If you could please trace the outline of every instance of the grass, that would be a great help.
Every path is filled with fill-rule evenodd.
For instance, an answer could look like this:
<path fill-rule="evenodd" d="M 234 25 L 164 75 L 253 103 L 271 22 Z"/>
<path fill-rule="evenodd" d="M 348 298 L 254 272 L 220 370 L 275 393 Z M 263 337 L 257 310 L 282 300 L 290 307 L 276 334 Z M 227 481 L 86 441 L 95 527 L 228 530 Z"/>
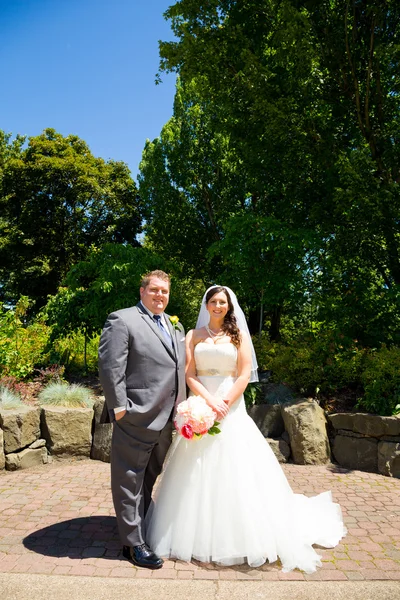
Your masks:
<path fill-rule="evenodd" d="M 40 393 L 38 397 L 39 403 L 41 405 L 55 406 L 71 408 L 84 408 L 93 407 L 94 397 L 90 389 L 78 384 L 56 383 L 49 383 Z"/>
<path fill-rule="evenodd" d="M 4 386 L 0 386 L 0 408 L 9 409 L 18 408 L 24 405 L 19 395 L 13 392 Z"/>

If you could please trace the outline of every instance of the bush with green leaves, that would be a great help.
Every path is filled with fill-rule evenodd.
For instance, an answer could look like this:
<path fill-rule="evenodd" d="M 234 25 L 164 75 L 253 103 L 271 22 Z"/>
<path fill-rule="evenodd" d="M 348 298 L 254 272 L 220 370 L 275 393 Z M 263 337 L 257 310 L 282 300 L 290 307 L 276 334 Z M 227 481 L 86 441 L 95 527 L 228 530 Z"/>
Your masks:
<path fill-rule="evenodd" d="M 46 363 L 48 358 L 47 353 L 50 329 L 40 317 L 36 320 L 27 324 L 24 321 L 26 312 L 30 303 L 29 299 L 22 296 L 15 309 L 3 310 L 0 311 L 0 376 L 14 376 L 20 379 L 31 377 L 33 374 L 37 365 L 42 365 Z"/>
<path fill-rule="evenodd" d="M 287 384 L 303 394 L 313 396 L 320 394 L 326 399 L 342 390 L 352 390 L 355 404 L 358 397 L 356 408 L 381 415 L 390 415 L 400 413 L 400 348 L 395 346 L 388 348 L 384 345 L 379 349 L 361 348 L 356 339 L 352 340 L 334 331 L 321 331 L 314 333 L 307 332 L 288 343 L 281 342 L 271 343 L 265 335 L 254 337 L 254 343 L 260 370 L 272 370 L 271 382 Z"/>
<path fill-rule="evenodd" d="M 244 398 L 245 404 L 247 409 L 249 409 L 254 405 L 260 403 L 262 395 L 262 389 L 261 384 L 257 382 L 253 382 L 248 384 L 244 392 Z"/>
<path fill-rule="evenodd" d="M 98 355 L 99 334 L 93 334 L 90 338 L 86 337 L 86 343 L 84 331 L 79 330 L 65 335 L 61 335 L 56 339 L 53 340 L 50 353 L 51 360 L 63 365 L 67 373 L 71 374 L 84 373 L 97 373 Z M 86 365 L 85 362 L 85 354 L 86 356 Z"/>
<path fill-rule="evenodd" d="M 65 407 L 72 408 L 85 408 L 93 406 L 94 398 L 91 390 L 83 386 L 76 384 L 70 385 L 66 383 L 49 383 L 40 393 L 38 397 L 40 405 Z"/>
<path fill-rule="evenodd" d="M 264 333 L 261 337 L 255 336 L 254 341 L 259 367 L 264 370 L 272 370 L 272 381 L 279 383 L 286 383 L 302 393 L 309 395 L 317 395 L 319 391 L 324 394 L 328 394 L 339 389 L 351 387 L 356 390 L 361 384 L 361 376 L 367 350 L 359 347 L 356 341 L 348 339 L 333 331 L 319 331 L 315 333 L 305 332 L 288 343 L 282 342 L 270 342 Z"/>
<path fill-rule="evenodd" d="M 24 405 L 23 404 L 19 395 L 12 391 L 7 387 L 3 385 L 0 385 L 0 409 L 9 409 L 18 408 Z"/>
<path fill-rule="evenodd" d="M 391 415 L 400 413 L 400 347 L 394 347 L 389 348 L 383 346 L 378 350 L 374 350 L 369 353 L 366 362 L 361 378 L 364 390 L 364 393 L 357 403 L 357 407 L 365 410 L 383 415 Z"/>
<path fill-rule="evenodd" d="M 313 350 L 310 344 L 299 340 L 293 341 L 289 344 L 282 342 L 270 342 L 267 335 L 264 331 L 261 336 L 254 336 L 254 343 L 259 369 L 272 371 L 271 381 L 278 383 L 284 383 L 293 387 L 303 393 L 313 394 L 321 386 L 321 382 L 323 378 L 323 372 L 322 365 L 316 363 L 313 359 Z"/>

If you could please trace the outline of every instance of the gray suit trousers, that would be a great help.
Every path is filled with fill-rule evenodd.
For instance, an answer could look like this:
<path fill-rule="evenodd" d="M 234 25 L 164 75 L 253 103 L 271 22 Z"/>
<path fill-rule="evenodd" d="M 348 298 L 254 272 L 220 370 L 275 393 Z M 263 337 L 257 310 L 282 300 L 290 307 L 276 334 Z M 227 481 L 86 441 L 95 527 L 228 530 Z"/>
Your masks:
<path fill-rule="evenodd" d="M 111 452 L 111 488 L 120 537 L 123 545 L 134 546 L 145 543 L 144 518 L 151 501 L 151 497 L 154 484 L 161 471 L 163 463 L 172 439 L 172 423 L 170 419 L 161 431 L 156 431 L 134 425 L 125 417 L 113 423 L 113 428 Z"/>

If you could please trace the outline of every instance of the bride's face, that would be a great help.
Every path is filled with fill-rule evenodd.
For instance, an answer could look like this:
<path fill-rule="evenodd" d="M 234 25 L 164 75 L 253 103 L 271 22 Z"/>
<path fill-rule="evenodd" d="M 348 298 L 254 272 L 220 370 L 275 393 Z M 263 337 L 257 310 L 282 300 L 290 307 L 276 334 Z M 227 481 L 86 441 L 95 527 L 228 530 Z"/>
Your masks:
<path fill-rule="evenodd" d="M 218 292 L 211 297 L 206 306 L 207 310 L 212 318 L 219 319 L 223 319 L 229 310 L 229 306 L 226 294 L 223 292 Z"/>

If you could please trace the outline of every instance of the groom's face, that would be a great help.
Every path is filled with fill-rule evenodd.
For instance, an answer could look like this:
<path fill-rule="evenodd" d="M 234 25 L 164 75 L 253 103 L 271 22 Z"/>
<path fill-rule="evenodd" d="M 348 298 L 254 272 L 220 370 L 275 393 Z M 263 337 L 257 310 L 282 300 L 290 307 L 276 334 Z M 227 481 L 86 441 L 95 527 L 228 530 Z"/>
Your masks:
<path fill-rule="evenodd" d="M 140 287 L 140 295 L 141 301 L 145 308 L 154 314 L 161 314 L 165 309 L 169 300 L 169 283 L 156 277 L 152 277 L 146 287 Z"/>

